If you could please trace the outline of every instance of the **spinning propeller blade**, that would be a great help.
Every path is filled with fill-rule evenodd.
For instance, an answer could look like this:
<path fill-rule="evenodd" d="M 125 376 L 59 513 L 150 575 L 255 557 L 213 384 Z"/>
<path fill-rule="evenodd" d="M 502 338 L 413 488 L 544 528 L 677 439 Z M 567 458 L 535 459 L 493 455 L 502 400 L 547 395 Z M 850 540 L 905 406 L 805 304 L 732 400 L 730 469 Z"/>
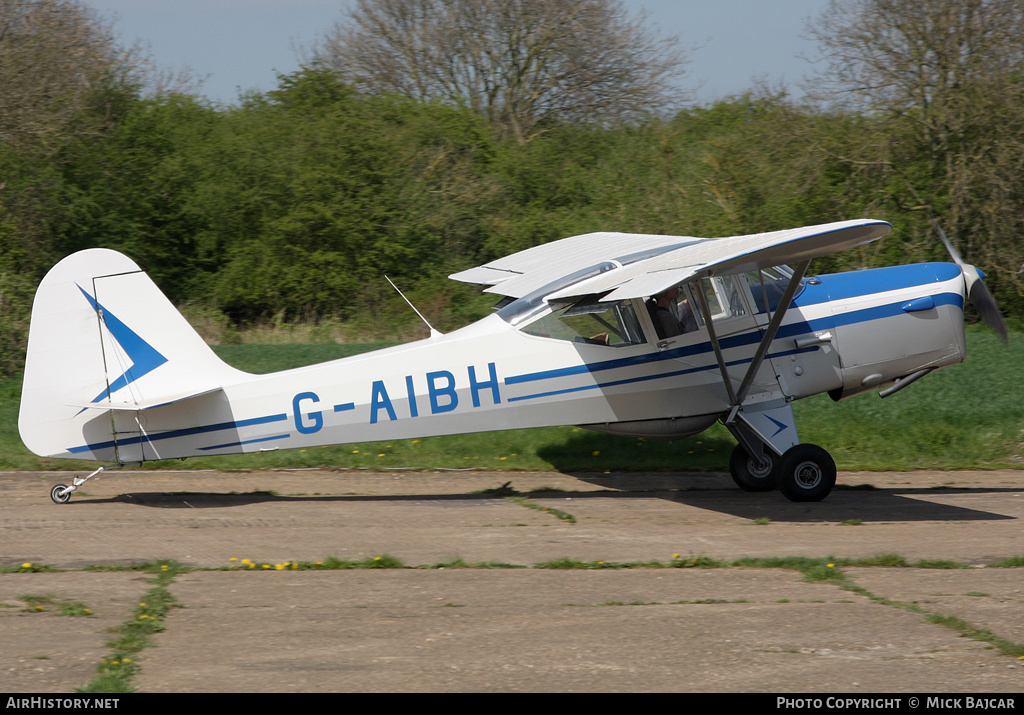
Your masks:
<path fill-rule="evenodd" d="M 965 262 L 956 250 L 937 221 L 933 220 L 933 224 L 935 229 L 953 260 L 961 269 L 964 278 L 969 300 L 985 323 L 998 334 L 1004 343 L 1008 343 L 1008 331 L 995 298 L 985 284 L 980 273 L 976 267 Z"/>

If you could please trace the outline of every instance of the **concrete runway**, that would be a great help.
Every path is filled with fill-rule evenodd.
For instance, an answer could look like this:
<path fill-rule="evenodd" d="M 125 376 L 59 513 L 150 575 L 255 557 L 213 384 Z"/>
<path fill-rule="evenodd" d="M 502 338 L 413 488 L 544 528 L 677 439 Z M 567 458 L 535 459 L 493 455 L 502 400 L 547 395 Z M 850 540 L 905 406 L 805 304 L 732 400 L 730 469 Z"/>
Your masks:
<path fill-rule="evenodd" d="M 1012 643 L 1024 644 L 1024 569 L 985 568 L 985 564 L 1024 554 L 1024 471 L 876 473 L 840 473 L 841 487 L 820 504 L 793 504 L 777 494 L 744 494 L 724 474 L 590 474 L 466 472 L 302 471 L 233 472 L 112 472 L 88 483 L 63 506 L 50 502 L 49 487 L 70 475 L 0 473 L 0 565 L 45 564 L 65 572 L 0 573 L 0 691 L 68 693 L 92 679 L 113 626 L 123 623 L 150 584 L 145 573 L 83 571 L 84 567 L 173 559 L 196 570 L 178 576 L 169 589 L 179 603 L 141 657 L 137 688 L 152 692 L 602 691 L 607 692 L 1020 693 L 1024 688 L 1024 662 L 927 619 L 928 613 L 952 616 Z M 536 565 L 562 558 L 613 563 L 669 562 L 679 559 L 801 556 L 857 558 L 896 553 L 911 562 L 943 559 L 968 563 L 971 569 L 843 568 L 853 592 L 833 583 L 805 582 L 799 572 L 777 568 L 717 568 L 541 569 Z M 335 571 L 219 570 L 243 558 L 273 564 L 335 557 L 356 560 L 392 555 L 409 568 Z M 23 611 L 25 594 L 44 594 L 88 605 L 93 616 L 71 617 Z M 544 511 L 480 492 L 506 483 Z M 527 568 L 426 568 L 457 560 Z M 915 604 L 910 610 L 879 599 Z"/>

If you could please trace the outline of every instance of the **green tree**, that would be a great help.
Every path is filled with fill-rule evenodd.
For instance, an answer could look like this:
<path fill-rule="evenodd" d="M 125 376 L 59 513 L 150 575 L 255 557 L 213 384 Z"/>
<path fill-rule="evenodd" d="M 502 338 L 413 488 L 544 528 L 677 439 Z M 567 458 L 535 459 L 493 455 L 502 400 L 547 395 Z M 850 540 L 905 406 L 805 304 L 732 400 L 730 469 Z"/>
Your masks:
<path fill-rule="evenodd" d="M 391 96 L 364 96 L 342 83 L 334 73 L 321 69 L 308 69 L 282 78 L 278 90 L 252 99 L 229 113 L 211 151 L 217 159 L 202 181 L 221 185 L 220 191 L 206 195 L 206 213 L 220 207 L 221 268 L 211 285 L 213 301 L 235 318 L 245 320 L 281 312 L 291 317 L 335 316 L 347 319 L 378 310 L 382 300 L 394 294 L 382 275 L 388 273 L 409 287 L 475 253 L 482 240 L 482 222 L 492 195 L 484 173 L 494 151 L 486 126 L 467 110 Z"/>
<path fill-rule="evenodd" d="M 1023 286 L 1016 271 L 1024 259 L 1024 247 L 1017 238 L 1024 227 L 1024 168 L 1019 159 L 1024 153 L 1024 6 L 1017 0 L 925 0 L 912 4 L 889 0 L 834 0 L 810 28 L 828 62 L 818 94 L 877 122 L 877 129 L 862 145 L 841 156 L 843 161 L 875 173 L 875 192 L 900 211 L 915 213 L 914 219 L 905 223 L 903 254 L 908 258 L 940 255 L 942 250 L 930 228 L 929 218 L 936 217 L 959 244 L 966 259 L 985 267 L 1004 297 L 1013 299 Z"/>

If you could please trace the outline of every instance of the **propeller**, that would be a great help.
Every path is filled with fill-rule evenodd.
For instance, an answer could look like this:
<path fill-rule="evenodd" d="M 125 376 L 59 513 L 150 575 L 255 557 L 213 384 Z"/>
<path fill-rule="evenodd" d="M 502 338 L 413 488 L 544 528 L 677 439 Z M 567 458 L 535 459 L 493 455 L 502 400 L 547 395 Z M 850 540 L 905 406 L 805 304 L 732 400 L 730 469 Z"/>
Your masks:
<path fill-rule="evenodd" d="M 960 267 L 964 278 L 969 300 L 983 321 L 998 334 L 1004 343 L 1008 343 L 1008 331 L 995 298 L 984 283 L 982 274 L 975 266 L 966 263 L 954 247 L 937 221 L 933 219 L 933 224 L 935 229 L 955 263 Z"/>

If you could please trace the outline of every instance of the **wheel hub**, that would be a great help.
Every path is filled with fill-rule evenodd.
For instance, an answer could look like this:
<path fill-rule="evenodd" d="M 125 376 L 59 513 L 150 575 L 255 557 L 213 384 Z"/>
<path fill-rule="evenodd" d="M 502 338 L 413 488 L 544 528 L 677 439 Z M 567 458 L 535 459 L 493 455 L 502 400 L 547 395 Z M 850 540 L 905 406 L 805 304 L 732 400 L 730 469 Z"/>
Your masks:
<path fill-rule="evenodd" d="M 795 471 L 796 481 L 799 486 L 806 489 L 811 489 L 818 485 L 822 478 L 822 473 L 821 468 L 815 463 L 810 461 L 806 461 L 799 464 Z"/>
<path fill-rule="evenodd" d="M 759 462 L 752 458 L 748 460 L 747 469 L 752 477 L 760 479 L 766 478 L 771 475 L 773 465 L 772 464 L 771 460 L 766 459 L 762 462 Z"/>

